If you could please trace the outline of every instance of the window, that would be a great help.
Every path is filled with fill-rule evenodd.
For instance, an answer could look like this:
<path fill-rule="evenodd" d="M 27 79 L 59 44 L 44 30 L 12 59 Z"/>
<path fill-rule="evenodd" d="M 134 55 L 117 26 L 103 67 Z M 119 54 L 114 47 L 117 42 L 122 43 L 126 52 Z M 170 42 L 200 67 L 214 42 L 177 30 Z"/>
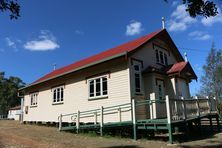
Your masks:
<path fill-rule="evenodd" d="M 168 62 L 167 55 L 168 54 L 164 53 L 164 59 L 165 65 L 168 65 Z"/>
<path fill-rule="evenodd" d="M 164 96 L 165 92 L 165 89 L 164 86 L 165 88 L 164 84 L 164 80 L 156 78 L 156 84 L 157 94 L 158 96 L 157 97 L 159 100 L 164 99 L 166 98 L 164 97 L 165 95 Z"/>
<path fill-rule="evenodd" d="M 159 63 L 160 62 L 159 59 L 159 55 L 158 50 L 155 50 L 156 54 L 156 62 Z"/>
<path fill-rule="evenodd" d="M 160 63 L 163 64 L 164 64 L 163 52 L 161 51 L 159 52 L 160 56 Z"/>
<path fill-rule="evenodd" d="M 162 86 L 160 85 L 158 85 L 159 98 L 160 100 L 163 99 Z"/>
<path fill-rule="evenodd" d="M 31 101 L 30 104 L 32 106 L 37 106 L 37 99 L 38 93 L 31 93 L 30 96 Z"/>
<path fill-rule="evenodd" d="M 163 65 L 166 65 L 167 67 L 168 63 L 168 57 L 167 53 L 168 55 L 168 50 L 160 47 L 158 46 L 154 46 L 156 59 L 156 63 Z"/>
<path fill-rule="evenodd" d="M 134 63 L 133 67 L 134 71 L 134 75 L 135 89 L 135 94 L 141 94 L 142 93 L 141 86 L 141 63 Z"/>
<path fill-rule="evenodd" d="M 167 67 L 168 63 L 168 58 L 166 53 L 162 51 L 156 50 L 155 49 L 156 59 L 156 63 L 163 64 L 161 65 L 166 65 Z"/>
<path fill-rule="evenodd" d="M 88 80 L 89 90 L 89 98 L 94 98 L 107 97 L 108 93 L 107 80 L 107 76 L 103 76 L 99 77 Z"/>
<path fill-rule="evenodd" d="M 58 103 L 62 103 L 64 100 L 64 86 L 59 86 L 61 87 L 57 87 L 52 89 L 53 93 L 53 102 L 54 104 Z"/>

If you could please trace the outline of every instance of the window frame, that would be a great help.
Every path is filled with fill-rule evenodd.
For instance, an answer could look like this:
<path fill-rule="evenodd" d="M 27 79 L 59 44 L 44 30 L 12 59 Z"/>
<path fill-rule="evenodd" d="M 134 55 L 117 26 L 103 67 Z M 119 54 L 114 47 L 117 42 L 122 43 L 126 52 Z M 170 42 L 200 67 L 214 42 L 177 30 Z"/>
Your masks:
<path fill-rule="evenodd" d="M 38 105 L 38 94 L 40 93 L 36 92 L 33 92 L 29 94 L 30 98 L 30 107 L 37 107 Z"/>
<path fill-rule="evenodd" d="M 64 89 L 65 91 L 65 86 L 63 85 L 54 87 L 51 89 L 52 93 L 52 104 L 54 105 L 59 104 L 63 104 L 64 102 L 64 91 L 65 93 Z"/>
<path fill-rule="evenodd" d="M 88 79 L 87 78 L 88 90 L 88 100 L 94 100 L 99 99 L 108 98 L 108 80 L 109 76 L 106 74 L 107 75 L 103 75 L 95 77 Z M 99 79 L 100 83 L 99 81 L 100 95 L 97 95 L 98 91 L 97 93 L 97 86 L 95 86 L 99 84 L 95 82 Z M 91 90 L 90 85 L 92 81 L 93 83 L 93 92 L 94 90 L 93 94 L 95 95 L 91 96 L 90 88 Z M 103 85 L 104 82 L 106 82 L 106 94 L 104 94 Z M 106 78 L 106 81 L 103 81 L 103 78 Z"/>
<path fill-rule="evenodd" d="M 161 47 L 157 45 L 153 45 L 153 49 L 155 50 L 156 63 L 164 66 L 168 66 L 168 60 L 169 58 L 168 57 L 170 56 L 169 51 L 165 48 Z"/>
<path fill-rule="evenodd" d="M 160 51 L 159 49 L 159 53 L 160 61 L 159 63 L 165 65 L 164 60 L 164 55 L 163 51 Z"/>
<path fill-rule="evenodd" d="M 133 74 L 132 72 L 133 83 L 134 81 L 133 86 L 133 90 L 135 95 L 142 95 L 144 94 L 143 89 L 142 73 L 143 63 L 140 61 L 139 61 L 133 60 L 132 64 L 132 68 Z M 136 86 L 136 75 L 139 75 L 139 84 L 140 88 L 138 89 L 141 91 L 137 91 L 138 88 Z M 135 66 L 137 66 L 140 68 L 137 70 L 135 70 Z"/>
<path fill-rule="evenodd" d="M 155 52 L 156 59 L 156 63 L 160 63 L 159 50 L 156 49 Z"/>
<path fill-rule="evenodd" d="M 168 57 L 166 53 L 164 51 L 163 55 L 164 59 L 164 65 L 168 66 Z"/>

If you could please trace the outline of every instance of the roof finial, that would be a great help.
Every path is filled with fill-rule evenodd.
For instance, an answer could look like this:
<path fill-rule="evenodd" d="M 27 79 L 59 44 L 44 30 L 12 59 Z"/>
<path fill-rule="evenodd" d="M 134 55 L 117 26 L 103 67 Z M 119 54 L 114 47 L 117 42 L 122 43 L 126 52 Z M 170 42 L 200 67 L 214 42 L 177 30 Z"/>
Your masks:
<path fill-rule="evenodd" d="M 162 17 L 162 29 L 165 29 L 165 19 L 166 18 Z"/>
<path fill-rule="evenodd" d="M 57 64 L 55 62 L 53 65 L 53 70 L 57 70 L 56 69 Z"/>
<path fill-rule="evenodd" d="M 185 62 L 188 62 L 187 53 L 185 51 L 184 56 Z"/>

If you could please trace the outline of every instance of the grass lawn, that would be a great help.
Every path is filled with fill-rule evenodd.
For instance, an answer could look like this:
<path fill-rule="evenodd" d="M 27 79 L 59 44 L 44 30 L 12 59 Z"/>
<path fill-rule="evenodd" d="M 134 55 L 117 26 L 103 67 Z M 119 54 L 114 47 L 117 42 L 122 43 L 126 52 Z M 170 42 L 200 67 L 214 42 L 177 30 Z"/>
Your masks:
<path fill-rule="evenodd" d="M 208 131 L 204 131 L 200 134 L 195 134 L 187 138 L 187 140 L 184 140 L 184 135 L 181 137 L 177 135 L 175 141 L 180 141 L 180 143 L 176 142 L 176 144 L 172 145 L 167 145 L 166 139 L 161 141 L 161 138 L 157 138 L 150 140 L 143 139 L 136 141 L 129 138 L 110 137 L 110 136 L 106 137 L 92 136 L 93 135 L 81 134 L 77 135 L 72 133 L 66 132 L 58 132 L 56 127 L 52 127 L 40 126 L 36 125 L 20 124 L 19 122 L 15 121 L 0 120 L 0 147 L 10 147 L 15 148 L 34 147 L 45 148 L 50 147 L 57 148 L 68 148 L 72 147 L 81 148 L 88 148 L 101 147 L 116 148 L 120 147 L 131 148 L 152 147 L 150 148 L 171 147 L 213 147 L 222 147 L 222 133 L 211 133 L 210 135 Z M 182 142 L 187 141 L 189 142 Z"/>

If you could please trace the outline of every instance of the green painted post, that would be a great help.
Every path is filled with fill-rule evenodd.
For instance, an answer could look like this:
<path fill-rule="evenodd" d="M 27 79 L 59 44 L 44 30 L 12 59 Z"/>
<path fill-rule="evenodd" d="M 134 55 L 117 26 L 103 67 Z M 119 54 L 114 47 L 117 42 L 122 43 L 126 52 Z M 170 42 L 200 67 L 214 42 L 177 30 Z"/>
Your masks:
<path fill-rule="evenodd" d="M 137 131 L 136 118 L 136 106 L 135 101 L 136 100 L 132 99 L 132 113 L 133 127 L 133 134 L 134 140 L 137 140 Z"/>
<path fill-rule="evenodd" d="M 218 132 L 220 132 L 220 127 L 219 116 L 216 117 L 217 124 Z"/>
<path fill-rule="evenodd" d="M 172 144 L 173 144 L 173 140 L 172 131 L 172 125 L 171 124 L 167 124 L 168 128 L 169 139 L 169 143 Z"/>

